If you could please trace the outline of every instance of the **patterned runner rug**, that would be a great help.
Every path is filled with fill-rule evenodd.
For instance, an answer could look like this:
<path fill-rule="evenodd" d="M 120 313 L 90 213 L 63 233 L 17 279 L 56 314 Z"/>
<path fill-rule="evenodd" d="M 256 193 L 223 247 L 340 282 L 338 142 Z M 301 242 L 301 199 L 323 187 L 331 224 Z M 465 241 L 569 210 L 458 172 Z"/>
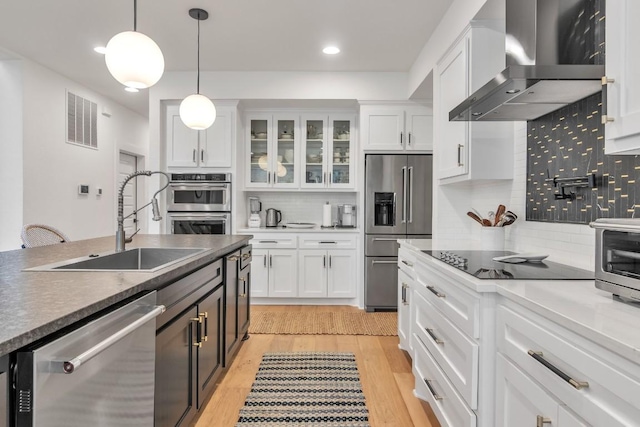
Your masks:
<path fill-rule="evenodd" d="M 369 427 L 368 414 L 353 353 L 317 352 L 287 352 L 285 353 L 268 353 L 264 354 L 251 390 L 240 413 L 236 427 L 273 427 L 277 426 L 290 427 L 296 426 L 315 427 Z"/>

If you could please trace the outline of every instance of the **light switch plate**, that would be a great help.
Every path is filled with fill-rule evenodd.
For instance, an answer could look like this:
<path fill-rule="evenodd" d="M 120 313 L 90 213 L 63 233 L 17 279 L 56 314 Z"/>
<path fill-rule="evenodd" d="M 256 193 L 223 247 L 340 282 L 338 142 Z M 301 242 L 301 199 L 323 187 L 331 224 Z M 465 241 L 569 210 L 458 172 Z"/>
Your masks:
<path fill-rule="evenodd" d="M 88 195 L 89 193 L 89 185 L 80 184 L 79 186 L 78 184 L 78 194 L 81 195 Z"/>

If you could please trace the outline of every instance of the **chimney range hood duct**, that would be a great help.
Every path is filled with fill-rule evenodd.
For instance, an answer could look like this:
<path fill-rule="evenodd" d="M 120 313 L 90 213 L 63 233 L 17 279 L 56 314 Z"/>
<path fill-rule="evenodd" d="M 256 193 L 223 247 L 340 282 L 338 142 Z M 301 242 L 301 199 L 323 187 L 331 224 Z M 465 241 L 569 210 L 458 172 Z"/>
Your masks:
<path fill-rule="evenodd" d="M 506 60 L 507 68 L 461 103 L 449 113 L 449 121 L 515 121 L 535 119 L 600 91 L 604 65 L 596 65 L 596 32 L 605 30 L 603 26 L 598 24 L 602 17 L 597 14 L 594 0 L 506 0 Z"/>

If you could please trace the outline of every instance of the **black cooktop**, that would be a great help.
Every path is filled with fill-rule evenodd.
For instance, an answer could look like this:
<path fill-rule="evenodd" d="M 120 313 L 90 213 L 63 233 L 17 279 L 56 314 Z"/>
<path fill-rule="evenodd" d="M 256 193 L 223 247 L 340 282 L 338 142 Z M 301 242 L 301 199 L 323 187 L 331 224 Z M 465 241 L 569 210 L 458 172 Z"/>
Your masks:
<path fill-rule="evenodd" d="M 502 251 L 480 251 L 458 250 L 441 251 L 437 250 L 423 250 L 423 252 L 479 279 L 520 280 L 594 280 L 594 272 L 544 260 L 542 262 L 506 263 L 491 260 L 494 257 L 512 255 L 516 252 Z"/>

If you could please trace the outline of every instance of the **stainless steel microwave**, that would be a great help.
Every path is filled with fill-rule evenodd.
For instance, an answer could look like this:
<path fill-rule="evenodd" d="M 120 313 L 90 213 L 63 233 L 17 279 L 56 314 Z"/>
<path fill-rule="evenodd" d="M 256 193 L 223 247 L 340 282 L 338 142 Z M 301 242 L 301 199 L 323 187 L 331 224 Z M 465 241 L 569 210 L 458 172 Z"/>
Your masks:
<path fill-rule="evenodd" d="M 640 219 L 599 219 L 589 225 L 596 230 L 596 238 L 595 281 L 596 287 L 610 292 L 619 297 L 640 301 Z"/>
<path fill-rule="evenodd" d="M 230 174 L 183 174 L 172 174 L 168 192 L 167 212 L 227 212 L 231 211 L 231 187 Z"/>

